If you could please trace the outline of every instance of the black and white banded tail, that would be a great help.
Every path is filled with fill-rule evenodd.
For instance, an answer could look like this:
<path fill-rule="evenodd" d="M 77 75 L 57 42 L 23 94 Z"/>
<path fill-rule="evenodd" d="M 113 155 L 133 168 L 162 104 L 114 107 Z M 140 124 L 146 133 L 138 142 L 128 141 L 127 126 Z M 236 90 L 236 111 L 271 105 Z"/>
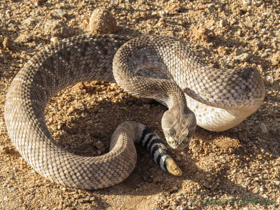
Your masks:
<path fill-rule="evenodd" d="M 142 134 L 140 138 L 137 143 L 141 144 L 141 145 L 147 149 L 152 156 L 154 160 L 164 171 L 168 171 L 170 173 L 174 175 L 180 176 L 182 173 L 180 169 L 177 166 L 174 161 L 168 154 L 167 148 L 166 147 L 161 139 L 153 130 L 148 127 L 145 126 L 145 127 L 142 132 Z"/>

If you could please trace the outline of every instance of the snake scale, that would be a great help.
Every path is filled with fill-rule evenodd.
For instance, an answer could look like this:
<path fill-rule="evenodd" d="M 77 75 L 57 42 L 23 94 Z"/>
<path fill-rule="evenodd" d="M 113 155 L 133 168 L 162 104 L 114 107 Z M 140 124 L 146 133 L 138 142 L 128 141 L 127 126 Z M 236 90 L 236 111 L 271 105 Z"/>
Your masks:
<path fill-rule="evenodd" d="M 50 180 L 67 186 L 85 189 L 98 189 L 114 185 L 124 180 L 135 167 L 136 155 L 134 144 L 138 142 L 148 149 L 158 164 L 164 169 L 175 175 L 181 175 L 181 172 L 171 157 L 167 154 L 166 149 L 158 135 L 142 124 L 134 122 L 125 122 L 118 126 L 111 139 L 110 152 L 98 157 L 82 157 L 67 152 L 54 141 L 46 125 L 44 112 L 48 102 L 58 91 L 72 84 L 83 81 L 96 80 L 116 81 L 124 90 L 134 95 L 155 99 L 168 107 L 162 118 L 162 129 L 168 144 L 173 148 L 183 149 L 187 146 L 196 128 L 196 124 L 210 131 L 222 131 L 234 127 L 258 109 L 264 98 L 265 91 L 262 79 L 258 71 L 252 68 L 236 69 L 215 69 L 202 64 L 182 42 L 170 37 L 152 36 L 143 36 L 132 39 L 126 36 L 114 35 L 83 35 L 63 40 L 46 47 L 26 63 L 13 80 L 10 86 L 6 97 L 5 112 L 5 120 L 10 138 L 15 146 L 26 161 L 39 173 Z"/>

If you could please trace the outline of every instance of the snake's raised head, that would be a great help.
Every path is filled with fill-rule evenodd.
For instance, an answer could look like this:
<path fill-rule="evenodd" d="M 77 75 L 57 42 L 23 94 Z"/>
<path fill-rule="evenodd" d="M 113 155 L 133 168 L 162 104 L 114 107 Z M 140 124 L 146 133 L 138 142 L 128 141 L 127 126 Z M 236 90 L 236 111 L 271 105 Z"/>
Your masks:
<path fill-rule="evenodd" d="M 196 118 L 193 112 L 187 108 L 186 108 L 182 111 L 183 110 L 176 106 L 172 108 L 165 112 L 162 118 L 162 126 L 165 137 L 167 142 L 171 148 L 181 150 L 188 146 L 189 143 L 195 131 L 196 127 Z"/>

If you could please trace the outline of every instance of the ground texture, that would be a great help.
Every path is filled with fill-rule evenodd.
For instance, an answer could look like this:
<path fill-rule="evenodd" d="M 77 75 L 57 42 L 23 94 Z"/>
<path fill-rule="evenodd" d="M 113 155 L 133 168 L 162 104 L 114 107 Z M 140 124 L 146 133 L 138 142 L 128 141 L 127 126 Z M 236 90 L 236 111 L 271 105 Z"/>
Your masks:
<path fill-rule="evenodd" d="M 0 166 L 0 209 L 6 210 L 13 209 L 106 209 L 110 210 L 137 209 L 174 209 L 178 210 L 191 209 L 280 209 L 280 157 L 280 108 L 279 84 L 280 75 L 280 5 L 278 0 L 223 0 L 219 1 L 203 0 L 198 1 L 158 0 L 154 1 L 146 0 L 92 1 L 86 0 L 54 1 L 0 0 Z M 181 152 L 169 150 L 183 171 L 183 176 L 178 178 L 161 171 L 144 149 L 138 147 L 138 163 L 133 173 L 123 183 L 106 189 L 95 191 L 87 191 L 68 188 L 50 182 L 36 173 L 21 157 L 11 143 L 6 130 L 3 113 L 6 93 L 10 83 L 22 66 L 37 52 L 45 46 L 62 38 L 87 33 L 100 33 L 88 24 L 95 24 L 89 19 L 95 8 L 108 9 L 117 22 L 118 27 L 111 27 L 113 33 L 137 36 L 144 34 L 154 34 L 174 37 L 184 40 L 195 53 L 199 57 L 207 64 L 215 67 L 230 68 L 251 66 L 257 68 L 262 74 L 266 87 L 266 97 L 263 105 L 259 110 L 238 126 L 225 132 L 215 133 L 198 128 L 188 148 Z M 154 101 L 138 99 L 125 93 L 115 84 L 102 81 L 92 81 L 78 84 L 58 93 L 49 104 L 46 111 L 46 121 L 54 137 L 66 149 L 80 155 L 99 155 L 107 152 L 110 136 L 119 123 L 126 120 L 134 120 L 148 125 L 161 135 L 160 119 L 166 108 Z M 107 17 L 110 23 L 114 24 L 111 17 Z"/>

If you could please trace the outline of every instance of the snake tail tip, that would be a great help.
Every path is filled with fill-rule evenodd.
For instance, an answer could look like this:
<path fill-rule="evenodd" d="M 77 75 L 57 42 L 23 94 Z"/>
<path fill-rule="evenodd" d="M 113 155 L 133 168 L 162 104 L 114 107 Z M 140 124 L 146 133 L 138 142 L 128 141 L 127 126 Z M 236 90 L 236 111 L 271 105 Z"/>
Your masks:
<path fill-rule="evenodd" d="M 181 176 L 182 174 L 182 173 L 181 169 L 180 169 L 172 158 L 168 158 L 166 161 L 166 167 L 169 173 L 171 173 L 173 175 L 177 176 Z"/>

